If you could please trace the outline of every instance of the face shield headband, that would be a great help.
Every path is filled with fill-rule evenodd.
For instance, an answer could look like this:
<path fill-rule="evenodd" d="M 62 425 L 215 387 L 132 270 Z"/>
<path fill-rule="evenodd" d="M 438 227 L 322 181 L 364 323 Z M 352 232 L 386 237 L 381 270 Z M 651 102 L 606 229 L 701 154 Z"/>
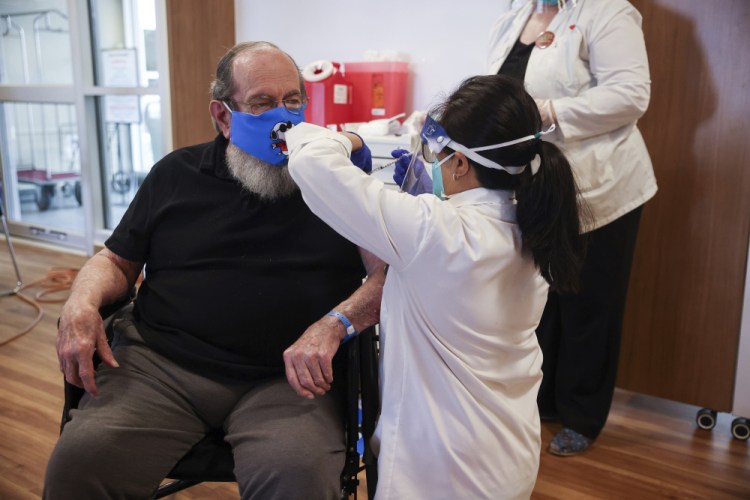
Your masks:
<path fill-rule="evenodd" d="M 422 140 L 433 154 L 440 153 L 446 146 L 456 151 L 460 151 L 470 159 L 485 167 L 495 169 L 500 169 L 505 171 L 512 175 L 516 175 L 522 173 L 527 165 L 515 166 L 503 166 L 478 154 L 478 152 L 501 148 L 513 145 L 533 139 L 539 139 L 543 136 L 556 130 L 553 123 L 547 130 L 513 140 L 497 144 L 473 148 L 468 148 L 452 140 L 447 134 L 442 126 L 430 116 L 428 114 L 424 125 L 420 134 Z M 536 155 L 531 161 L 532 174 L 537 173 L 540 163 L 539 155 Z"/>

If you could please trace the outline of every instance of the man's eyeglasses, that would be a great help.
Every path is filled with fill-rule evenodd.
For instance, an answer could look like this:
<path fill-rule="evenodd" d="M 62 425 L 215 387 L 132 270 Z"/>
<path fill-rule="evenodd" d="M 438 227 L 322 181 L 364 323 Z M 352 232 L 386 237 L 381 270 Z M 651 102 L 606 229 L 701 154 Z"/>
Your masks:
<path fill-rule="evenodd" d="M 259 115 L 276 107 L 281 103 L 288 111 L 294 114 L 300 114 L 307 101 L 300 96 L 282 100 L 260 99 L 249 102 L 243 103 L 230 99 L 229 102 L 235 110 L 238 108 L 237 104 L 241 104 L 253 115 Z"/>

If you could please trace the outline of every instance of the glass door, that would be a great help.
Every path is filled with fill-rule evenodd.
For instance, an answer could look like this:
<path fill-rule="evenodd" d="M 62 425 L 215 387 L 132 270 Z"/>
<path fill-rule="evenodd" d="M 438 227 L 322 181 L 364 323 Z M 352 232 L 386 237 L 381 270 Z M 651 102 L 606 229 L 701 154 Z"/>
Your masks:
<path fill-rule="evenodd" d="M 160 66 L 157 47 L 156 10 L 155 0 L 91 0 L 90 5 L 92 24 L 92 47 L 96 84 L 100 91 L 97 97 L 97 128 L 100 139 L 99 157 L 104 220 L 104 230 L 114 229 L 152 165 L 162 157 L 165 151 L 161 98 Z"/>
<path fill-rule="evenodd" d="M 171 147 L 168 109 L 162 103 L 169 102 L 166 84 L 159 78 L 167 64 L 166 34 L 156 26 L 166 26 L 164 0 L 15 0 L 0 0 L 0 151 L 2 200 L 12 233 L 81 249 L 90 254 L 95 243 L 103 241 L 118 222 L 151 166 Z"/>
<path fill-rule="evenodd" d="M 0 4 L 0 47 L 2 62 L 0 69 L 0 84 L 15 95 L 15 99 L 4 99 L 0 107 L 0 146 L 2 150 L 2 193 L 9 220 L 24 223 L 28 232 L 36 236 L 66 242 L 81 240 L 84 232 L 78 126 L 72 89 L 74 83 L 70 17 L 65 0 L 11 1 L 3 0 Z"/>

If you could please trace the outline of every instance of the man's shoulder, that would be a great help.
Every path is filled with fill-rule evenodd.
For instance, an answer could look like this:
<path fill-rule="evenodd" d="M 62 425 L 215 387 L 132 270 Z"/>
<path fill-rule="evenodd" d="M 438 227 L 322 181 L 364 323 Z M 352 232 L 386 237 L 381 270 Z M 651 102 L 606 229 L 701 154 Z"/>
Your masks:
<path fill-rule="evenodd" d="M 153 169 L 158 171 L 165 172 L 180 170 L 186 168 L 197 170 L 203 168 L 213 168 L 216 148 L 216 141 L 214 141 L 187 146 L 176 149 L 166 155 L 158 162 L 154 165 Z"/>
<path fill-rule="evenodd" d="M 164 158 L 164 160 L 183 161 L 194 163 L 200 162 L 206 153 L 215 149 L 216 141 L 211 141 L 208 142 L 186 146 L 176 149 L 169 153 Z"/>

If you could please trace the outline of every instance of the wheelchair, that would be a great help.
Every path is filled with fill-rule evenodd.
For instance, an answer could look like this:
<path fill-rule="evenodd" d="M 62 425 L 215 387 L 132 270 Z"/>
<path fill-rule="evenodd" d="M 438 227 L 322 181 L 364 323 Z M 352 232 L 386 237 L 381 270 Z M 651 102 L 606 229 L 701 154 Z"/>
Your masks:
<path fill-rule="evenodd" d="M 378 335 L 372 326 L 346 343 L 347 377 L 345 392 L 346 415 L 345 420 L 346 444 L 345 461 L 341 475 L 340 499 L 357 498 L 358 474 L 365 470 L 368 497 L 373 499 L 377 482 L 377 462 L 369 444 L 379 413 L 379 400 L 377 354 Z M 231 448 L 220 430 L 205 435 L 173 468 L 154 494 L 153 498 L 158 499 L 181 491 L 203 482 L 235 482 L 233 471 L 234 465 Z M 64 405 L 60 429 L 61 434 L 65 425 L 70 419 L 70 410 L 75 409 L 84 393 L 83 389 L 64 381 Z M 108 340 L 112 340 L 112 323 L 117 316 L 133 306 L 132 300 L 136 294 L 132 293 L 126 300 L 105 307 L 100 310 L 103 319 Z M 101 360 L 94 354 L 94 366 Z"/>

